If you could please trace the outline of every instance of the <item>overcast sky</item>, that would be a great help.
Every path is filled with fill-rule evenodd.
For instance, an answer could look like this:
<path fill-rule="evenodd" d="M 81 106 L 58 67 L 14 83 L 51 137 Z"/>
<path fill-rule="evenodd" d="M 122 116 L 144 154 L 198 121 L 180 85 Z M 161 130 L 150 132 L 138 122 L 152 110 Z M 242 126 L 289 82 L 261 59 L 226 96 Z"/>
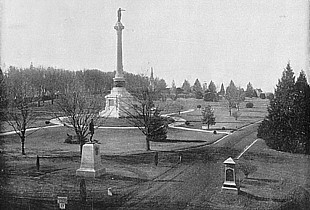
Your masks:
<path fill-rule="evenodd" d="M 50 66 L 72 70 L 89 69 L 95 68 L 104 71 L 114 71 L 116 67 L 116 32 L 113 28 L 117 20 L 117 10 L 120 6 L 126 10 L 122 15 L 122 22 L 125 27 L 123 31 L 123 56 L 124 70 L 128 72 L 149 74 L 149 69 L 153 66 L 155 76 L 166 79 L 168 87 L 174 79 L 178 87 L 187 79 L 192 85 L 197 77 L 201 83 L 213 80 L 219 88 L 222 82 L 226 87 L 231 79 L 239 86 L 245 87 L 248 82 L 252 83 L 255 88 L 261 88 L 265 91 L 272 91 L 281 75 L 283 69 L 289 60 L 296 74 L 303 68 L 308 75 L 308 64 L 309 60 L 307 55 L 308 13 L 309 8 L 307 0 L 168 0 L 134 0 L 130 1 L 102 0 L 2 0 L 4 4 L 3 22 L 1 31 L 2 35 L 2 65 L 9 66 L 28 67 L 32 61 L 34 66 L 42 65 L 46 67 Z"/>

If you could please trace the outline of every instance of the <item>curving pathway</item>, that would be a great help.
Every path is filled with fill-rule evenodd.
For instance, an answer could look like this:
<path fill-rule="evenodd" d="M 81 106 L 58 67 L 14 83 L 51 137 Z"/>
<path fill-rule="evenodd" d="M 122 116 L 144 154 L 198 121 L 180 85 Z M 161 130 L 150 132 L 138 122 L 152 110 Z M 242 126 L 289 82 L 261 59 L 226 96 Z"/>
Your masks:
<path fill-rule="evenodd" d="M 179 113 L 170 113 L 168 114 L 164 114 L 161 116 L 167 117 L 169 116 L 175 120 L 175 122 L 168 125 L 171 128 L 183 130 L 199 132 L 213 133 L 213 131 L 212 130 L 192 129 L 194 128 L 178 127 L 179 126 L 185 124 L 186 120 L 180 117 L 175 116 L 171 116 Z M 67 117 L 60 117 L 59 119 L 57 118 L 52 119 L 51 118 L 50 123 L 55 124 L 55 125 L 40 127 L 32 128 L 28 128 L 27 131 L 33 131 L 41 129 L 45 129 L 50 128 L 64 126 L 73 127 L 70 125 L 62 122 L 62 120 Z M 112 127 L 104 126 L 100 126 L 97 128 L 104 129 L 139 129 L 136 127 Z M 0 133 L 0 136 L 3 136 L 15 134 L 18 132 L 14 131 L 10 131 L 8 132 Z M 190 109 L 185 111 L 180 112 L 180 114 L 182 114 L 192 112 L 196 110 L 194 109 Z M 217 131 L 217 133 L 221 134 L 225 134 L 227 135 L 232 133 L 225 131 Z"/>

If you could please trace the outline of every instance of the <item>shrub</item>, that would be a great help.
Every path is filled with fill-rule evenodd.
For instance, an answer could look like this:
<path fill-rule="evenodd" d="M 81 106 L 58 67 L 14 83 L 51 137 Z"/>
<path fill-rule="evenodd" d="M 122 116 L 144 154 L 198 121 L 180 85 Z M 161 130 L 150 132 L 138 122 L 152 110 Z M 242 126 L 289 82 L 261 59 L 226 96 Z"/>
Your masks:
<path fill-rule="evenodd" d="M 199 91 L 198 91 L 196 92 L 195 93 L 195 98 L 198 99 L 203 99 L 203 93 Z"/>
<path fill-rule="evenodd" d="M 197 105 L 197 108 L 200 109 L 201 109 L 202 106 L 201 105 Z"/>
<path fill-rule="evenodd" d="M 232 116 L 236 119 L 234 120 L 238 120 L 238 119 L 241 115 L 242 114 L 238 111 L 234 112 L 233 111 Z"/>
<path fill-rule="evenodd" d="M 255 105 L 251 102 L 249 102 L 246 104 L 246 108 L 253 108 L 254 106 Z"/>
<path fill-rule="evenodd" d="M 238 163 L 238 164 L 237 168 L 243 172 L 246 178 L 248 178 L 249 174 L 250 174 L 254 173 L 257 169 L 257 167 L 253 165 L 248 162 L 244 162 L 246 161 L 242 162 Z"/>

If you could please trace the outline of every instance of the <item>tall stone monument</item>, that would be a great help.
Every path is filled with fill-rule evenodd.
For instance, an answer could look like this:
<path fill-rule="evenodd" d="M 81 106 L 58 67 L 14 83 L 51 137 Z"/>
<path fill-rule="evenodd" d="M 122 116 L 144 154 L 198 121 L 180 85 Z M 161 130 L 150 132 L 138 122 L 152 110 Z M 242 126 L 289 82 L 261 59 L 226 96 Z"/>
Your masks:
<path fill-rule="evenodd" d="M 113 78 L 114 82 L 114 86 L 111 91 L 110 95 L 105 96 L 106 101 L 106 105 L 104 110 L 98 114 L 102 117 L 106 117 L 117 118 L 124 117 L 128 115 L 127 113 L 131 110 L 132 102 L 134 101 L 134 97 L 126 90 L 125 85 L 125 80 L 123 72 L 122 49 L 122 30 L 125 28 L 121 22 L 121 14 L 123 10 L 119 8 L 117 13 L 118 15 L 118 19 L 116 24 L 114 28 L 117 32 L 117 65 L 115 77 Z"/>

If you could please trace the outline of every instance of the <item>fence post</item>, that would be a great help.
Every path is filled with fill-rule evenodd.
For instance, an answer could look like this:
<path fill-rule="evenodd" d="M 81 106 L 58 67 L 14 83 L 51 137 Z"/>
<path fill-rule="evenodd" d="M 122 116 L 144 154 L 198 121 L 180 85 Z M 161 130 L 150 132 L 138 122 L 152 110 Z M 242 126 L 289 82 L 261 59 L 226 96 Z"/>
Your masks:
<path fill-rule="evenodd" d="M 41 170 L 40 169 L 40 163 L 39 156 L 37 154 L 36 165 L 37 171 Z"/>
<path fill-rule="evenodd" d="M 80 200 L 83 208 L 85 206 L 86 202 L 86 195 L 87 197 L 86 192 L 87 194 L 86 190 L 86 186 L 85 179 L 81 179 L 80 184 Z"/>

